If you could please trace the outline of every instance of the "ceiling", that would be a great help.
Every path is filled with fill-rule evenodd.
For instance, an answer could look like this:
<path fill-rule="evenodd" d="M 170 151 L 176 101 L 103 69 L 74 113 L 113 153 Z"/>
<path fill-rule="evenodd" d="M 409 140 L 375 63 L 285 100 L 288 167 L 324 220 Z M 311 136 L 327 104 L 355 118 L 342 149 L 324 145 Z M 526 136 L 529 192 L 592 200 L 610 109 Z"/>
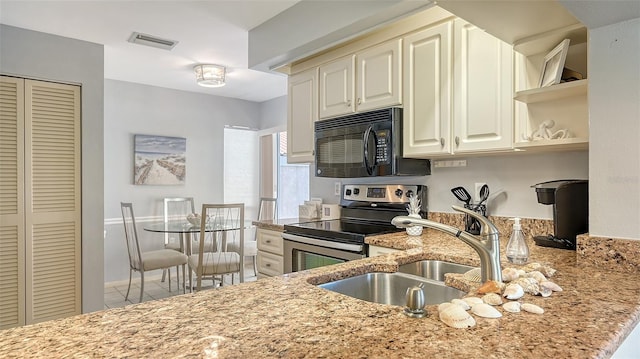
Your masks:
<path fill-rule="evenodd" d="M 0 23 L 13 26 L 91 42 L 104 45 L 104 78 L 260 102 L 286 95 L 286 76 L 248 69 L 248 31 L 297 3 L 299 0 L 132 1 L 22 1 L 0 0 Z M 220 88 L 204 88 L 196 84 L 192 66 L 197 63 L 213 63 L 227 66 L 227 84 Z M 133 31 L 179 41 L 171 51 L 129 43 L 128 39 Z"/>
<path fill-rule="evenodd" d="M 18 27 L 96 43 L 104 45 L 104 78 L 259 102 L 286 95 L 286 76 L 273 72 L 265 72 L 249 69 L 248 42 L 250 30 L 297 4 L 301 0 L 206 0 L 202 1 L 170 0 L 155 1 L 85 0 L 62 1 L 0 0 L 0 23 Z M 636 0 L 592 1 L 558 0 L 571 12 L 590 28 L 596 27 L 640 16 L 640 2 Z M 192 66 L 198 63 L 216 63 L 227 67 L 227 85 L 220 88 L 204 88 L 196 84 Z M 133 31 L 179 41 L 176 47 L 170 51 L 128 43 L 128 39 Z M 330 13 L 331 19 L 310 19 L 306 22 L 315 28 L 337 21 L 341 13 L 357 20 L 359 13 L 365 12 L 363 8 L 349 14 L 349 10 L 339 11 L 341 1 L 328 4 L 336 11 Z M 418 7 L 430 2 L 426 0 L 368 0 L 356 0 L 352 2 L 368 7 L 385 3 L 389 6 L 396 4 L 407 7 Z M 285 39 L 291 30 L 286 26 L 280 36 L 281 42 L 273 43 L 274 48 L 286 43 Z M 321 14 L 311 11 L 309 15 L 321 18 Z M 374 18 L 377 23 L 384 23 L 384 19 Z M 311 6 L 311 0 L 299 4 Z M 452 0 L 443 0 L 442 3 L 456 3 Z M 392 13 L 390 6 L 384 13 Z M 295 21 L 306 21 L 296 17 Z"/>

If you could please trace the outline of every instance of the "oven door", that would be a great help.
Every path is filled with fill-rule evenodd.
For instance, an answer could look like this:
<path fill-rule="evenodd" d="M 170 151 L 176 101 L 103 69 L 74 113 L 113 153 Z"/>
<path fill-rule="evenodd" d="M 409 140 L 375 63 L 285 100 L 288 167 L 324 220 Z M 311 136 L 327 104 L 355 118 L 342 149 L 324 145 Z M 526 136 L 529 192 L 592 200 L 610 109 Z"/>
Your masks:
<path fill-rule="evenodd" d="M 335 242 L 285 233 L 283 233 L 283 239 L 284 251 L 283 255 L 284 261 L 284 272 L 287 273 L 295 272 L 318 267 L 335 264 L 366 257 L 365 244 L 351 244 Z"/>

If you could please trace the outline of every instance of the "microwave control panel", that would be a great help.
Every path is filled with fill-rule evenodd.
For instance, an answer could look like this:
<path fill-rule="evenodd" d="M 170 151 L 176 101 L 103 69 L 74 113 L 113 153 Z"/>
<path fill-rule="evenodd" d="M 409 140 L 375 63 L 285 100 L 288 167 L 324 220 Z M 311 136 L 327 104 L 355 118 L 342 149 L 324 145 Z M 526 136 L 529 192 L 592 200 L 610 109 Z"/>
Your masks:
<path fill-rule="evenodd" d="M 379 164 L 388 164 L 391 162 L 390 155 L 391 151 L 390 134 L 390 130 L 377 130 L 376 133 L 377 140 L 376 145 L 376 162 Z"/>

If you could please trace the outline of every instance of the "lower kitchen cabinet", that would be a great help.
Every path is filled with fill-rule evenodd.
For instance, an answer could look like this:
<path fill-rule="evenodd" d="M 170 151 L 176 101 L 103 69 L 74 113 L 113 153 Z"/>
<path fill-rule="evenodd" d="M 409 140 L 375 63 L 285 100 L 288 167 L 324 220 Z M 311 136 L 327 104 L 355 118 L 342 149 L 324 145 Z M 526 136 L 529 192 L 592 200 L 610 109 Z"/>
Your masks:
<path fill-rule="evenodd" d="M 258 279 L 268 277 L 282 275 L 284 272 L 283 245 L 282 232 L 257 228 L 257 244 L 258 250 L 257 261 Z"/>
<path fill-rule="evenodd" d="M 372 257 L 389 254 L 391 253 L 400 252 L 401 250 L 390 248 L 378 246 L 370 245 L 369 248 L 369 253 L 368 257 Z"/>

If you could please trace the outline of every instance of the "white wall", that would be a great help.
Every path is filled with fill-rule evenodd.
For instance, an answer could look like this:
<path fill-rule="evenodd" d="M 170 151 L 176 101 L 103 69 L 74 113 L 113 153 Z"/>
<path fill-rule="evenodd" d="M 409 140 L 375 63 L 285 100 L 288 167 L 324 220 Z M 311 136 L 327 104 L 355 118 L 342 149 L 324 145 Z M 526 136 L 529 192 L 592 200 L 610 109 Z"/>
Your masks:
<path fill-rule="evenodd" d="M 103 309 L 103 176 L 103 106 L 104 54 L 103 46 L 96 44 L 18 28 L 0 24 L 0 73 L 24 77 L 81 84 L 82 150 L 82 312 L 88 312 Z"/>
<path fill-rule="evenodd" d="M 343 184 L 360 183 L 421 184 L 428 185 L 428 210 L 438 212 L 454 212 L 450 205 L 460 203 L 450 191 L 452 187 L 463 186 L 473 195 L 475 182 L 486 182 L 490 188 L 490 196 L 488 202 L 488 214 L 502 216 L 553 219 L 552 206 L 539 204 L 534 190 L 529 186 L 545 181 L 563 179 L 588 179 L 588 153 L 584 151 L 540 154 L 524 154 L 466 158 L 468 167 L 446 168 L 434 168 L 432 163 L 432 175 L 420 177 L 383 177 L 364 179 L 330 179 L 313 177 L 314 165 L 310 170 L 312 174 L 311 181 L 311 197 L 321 197 L 327 203 L 338 203 L 339 198 L 333 194 L 333 184 L 338 181 Z"/>
<path fill-rule="evenodd" d="M 259 128 L 262 129 L 268 129 L 286 126 L 287 122 L 287 95 L 263 102 L 260 105 L 261 118 Z"/>
<path fill-rule="evenodd" d="M 105 282 L 128 279 L 128 262 L 121 221 L 120 202 L 132 202 L 140 228 L 143 220 L 162 215 L 162 198 L 172 196 L 193 196 L 198 208 L 203 202 L 212 203 L 224 201 L 223 191 L 224 125 L 236 125 L 259 128 L 260 108 L 259 103 L 111 80 L 105 80 L 104 170 L 105 174 L 104 199 L 105 227 L 107 231 L 104 247 L 105 255 Z M 182 137 L 187 139 L 185 184 L 176 186 L 150 186 L 133 185 L 133 134 L 146 134 Z M 145 249 L 163 248 L 163 235 L 149 233 L 139 228 L 139 237 Z"/>
<path fill-rule="evenodd" d="M 590 149 L 590 234 L 620 238 L 640 239 L 640 18 L 590 30 L 589 75 Z"/>

